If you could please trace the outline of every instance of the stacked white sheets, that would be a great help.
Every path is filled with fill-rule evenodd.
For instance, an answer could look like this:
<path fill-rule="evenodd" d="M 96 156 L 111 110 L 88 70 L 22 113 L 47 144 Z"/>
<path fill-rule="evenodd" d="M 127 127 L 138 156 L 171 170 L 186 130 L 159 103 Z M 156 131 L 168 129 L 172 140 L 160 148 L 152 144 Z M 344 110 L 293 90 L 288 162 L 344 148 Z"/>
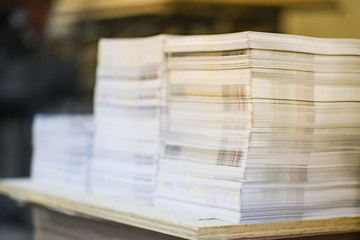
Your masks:
<path fill-rule="evenodd" d="M 245 32 L 241 33 L 207 36 L 188 36 L 169 39 L 165 45 L 168 87 L 168 115 L 164 146 L 165 152 L 159 163 L 156 206 L 192 213 L 204 217 L 213 217 L 238 223 L 281 221 L 360 215 L 360 40 L 324 39 L 278 34 Z"/>
<path fill-rule="evenodd" d="M 57 115 L 41 114 L 37 114 L 34 119 L 33 128 L 33 154 L 31 176 L 34 180 L 42 183 L 54 185 L 74 190 L 85 191 L 89 190 L 89 171 L 91 158 L 93 137 L 93 119 L 91 115 L 75 115 L 61 114 Z"/>
<path fill-rule="evenodd" d="M 95 125 L 94 148 L 92 167 L 92 192 L 116 197 L 120 197 L 152 205 L 154 191 L 157 166 L 159 156 L 160 124 L 163 115 L 161 105 L 163 61 L 162 49 L 164 36 L 146 38 L 136 39 L 104 39 L 100 41 L 99 46 L 98 66 L 94 100 L 94 111 Z"/>

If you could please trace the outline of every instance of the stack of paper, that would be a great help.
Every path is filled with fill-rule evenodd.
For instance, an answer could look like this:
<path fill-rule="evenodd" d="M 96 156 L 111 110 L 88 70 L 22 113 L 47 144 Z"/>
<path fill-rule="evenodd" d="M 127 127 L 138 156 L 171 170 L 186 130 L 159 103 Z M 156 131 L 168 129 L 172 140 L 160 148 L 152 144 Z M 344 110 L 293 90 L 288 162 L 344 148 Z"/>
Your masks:
<path fill-rule="evenodd" d="M 95 91 L 94 110 L 95 122 L 94 149 L 92 169 L 92 191 L 95 193 L 124 198 L 150 204 L 153 202 L 157 164 L 159 156 L 160 123 L 162 117 L 161 106 L 163 58 L 162 48 L 164 39 L 163 35 L 149 38 L 133 39 L 104 39 L 100 41 L 99 47 L 97 77 Z"/>
<path fill-rule="evenodd" d="M 168 100 L 168 124 L 165 135 L 165 152 L 159 164 L 156 205 L 162 207 L 188 212 L 204 217 L 216 218 L 241 223 L 295 220 L 360 215 L 360 41 L 344 39 L 321 39 L 288 35 L 250 32 L 209 36 L 188 36 L 169 39 L 165 45 L 168 70 L 167 74 L 169 91 Z"/>
<path fill-rule="evenodd" d="M 60 186 L 79 191 L 87 191 L 89 187 L 89 170 L 91 157 L 93 137 L 92 120 L 92 115 L 55 115 L 39 114 L 35 116 L 33 126 L 33 150 L 32 171 L 31 176 L 35 181 Z"/>

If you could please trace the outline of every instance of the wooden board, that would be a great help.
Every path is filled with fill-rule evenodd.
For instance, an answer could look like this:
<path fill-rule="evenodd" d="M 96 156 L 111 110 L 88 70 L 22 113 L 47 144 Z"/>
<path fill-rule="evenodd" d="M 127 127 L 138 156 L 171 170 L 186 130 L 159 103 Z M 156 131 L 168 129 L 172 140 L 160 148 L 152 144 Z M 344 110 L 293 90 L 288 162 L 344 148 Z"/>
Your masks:
<path fill-rule="evenodd" d="M 92 219 L 60 213 L 38 205 L 32 205 L 32 220 L 34 236 L 33 240 L 111 240 L 184 240 L 184 239 L 152 231 L 131 226 L 97 219 Z"/>
<path fill-rule="evenodd" d="M 323 219 L 317 220 L 265 223 L 255 224 L 243 224 L 237 225 L 216 219 L 203 219 L 196 216 L 166 210 L 122 200 L 99 196 L 87 193 L 79 193 L 57 187 L 40 184 L 28 179 L 11 179 L 0 181 L 0 192 L 17 200 L 42 205 L 62 213 L 96 218 L 124 224 L 188 239 L 234 239 L 264 237 L 274 237 L 328 233 L 360 231 L 360 217 Z"/>

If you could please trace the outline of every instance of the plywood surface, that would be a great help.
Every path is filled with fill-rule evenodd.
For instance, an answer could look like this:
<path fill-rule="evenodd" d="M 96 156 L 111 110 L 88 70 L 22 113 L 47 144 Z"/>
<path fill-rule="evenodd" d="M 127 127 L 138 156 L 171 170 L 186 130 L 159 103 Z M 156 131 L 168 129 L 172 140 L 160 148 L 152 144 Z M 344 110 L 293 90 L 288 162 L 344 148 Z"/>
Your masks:
<path fill-rule="evenodd" d="M 244 224 L 238 225 L 215 219 L 202 219 L 201 217 L 169 211 L 122 200 L 109 198 L 86 193 L 77 193 L 69 190 L 37 183 L 29 179 L 12 179 L 0 181 L 0 193 L 7 195 L 17 200 L 42 205 L 60 212 L 70 214 L 96 218 L 124 224 L 171 235 L 191 239 L 234 239 L 277 236 L 286 236 L 310 234 L 343 232 L 360 231 L 360 217 L 350 218 L 337 218 L 316 220 L 284 222 L 253 224 Z"/>

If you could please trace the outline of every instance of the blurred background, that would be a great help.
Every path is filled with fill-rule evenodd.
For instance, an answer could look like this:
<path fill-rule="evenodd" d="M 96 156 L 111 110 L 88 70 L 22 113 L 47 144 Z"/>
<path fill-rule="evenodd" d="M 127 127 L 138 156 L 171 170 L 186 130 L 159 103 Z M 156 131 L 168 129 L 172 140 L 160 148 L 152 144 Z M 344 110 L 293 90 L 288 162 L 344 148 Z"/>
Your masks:
<path fill-rule="evenodd" d="M 31 125 L 34 114 L 38 112 L 57 113 L 92 113 L 92 102 L 95 74 L 97 47 L 98 40 L 103 37 L 135 37 L 155 35 L 160 33 L 177 34 L 204 34 L 225 33 L 251 30 L 256 31 L 287 33 L 319 37 L 360 38 L 360 0 L 130 0 L 0 0 L 0 178 L 21 177 L 29 176 L 31 161 Z M 30 240 L 32 235 L 30 209 L 18 205 L 8 198 L 0 196 L 0 240 Z"/>

